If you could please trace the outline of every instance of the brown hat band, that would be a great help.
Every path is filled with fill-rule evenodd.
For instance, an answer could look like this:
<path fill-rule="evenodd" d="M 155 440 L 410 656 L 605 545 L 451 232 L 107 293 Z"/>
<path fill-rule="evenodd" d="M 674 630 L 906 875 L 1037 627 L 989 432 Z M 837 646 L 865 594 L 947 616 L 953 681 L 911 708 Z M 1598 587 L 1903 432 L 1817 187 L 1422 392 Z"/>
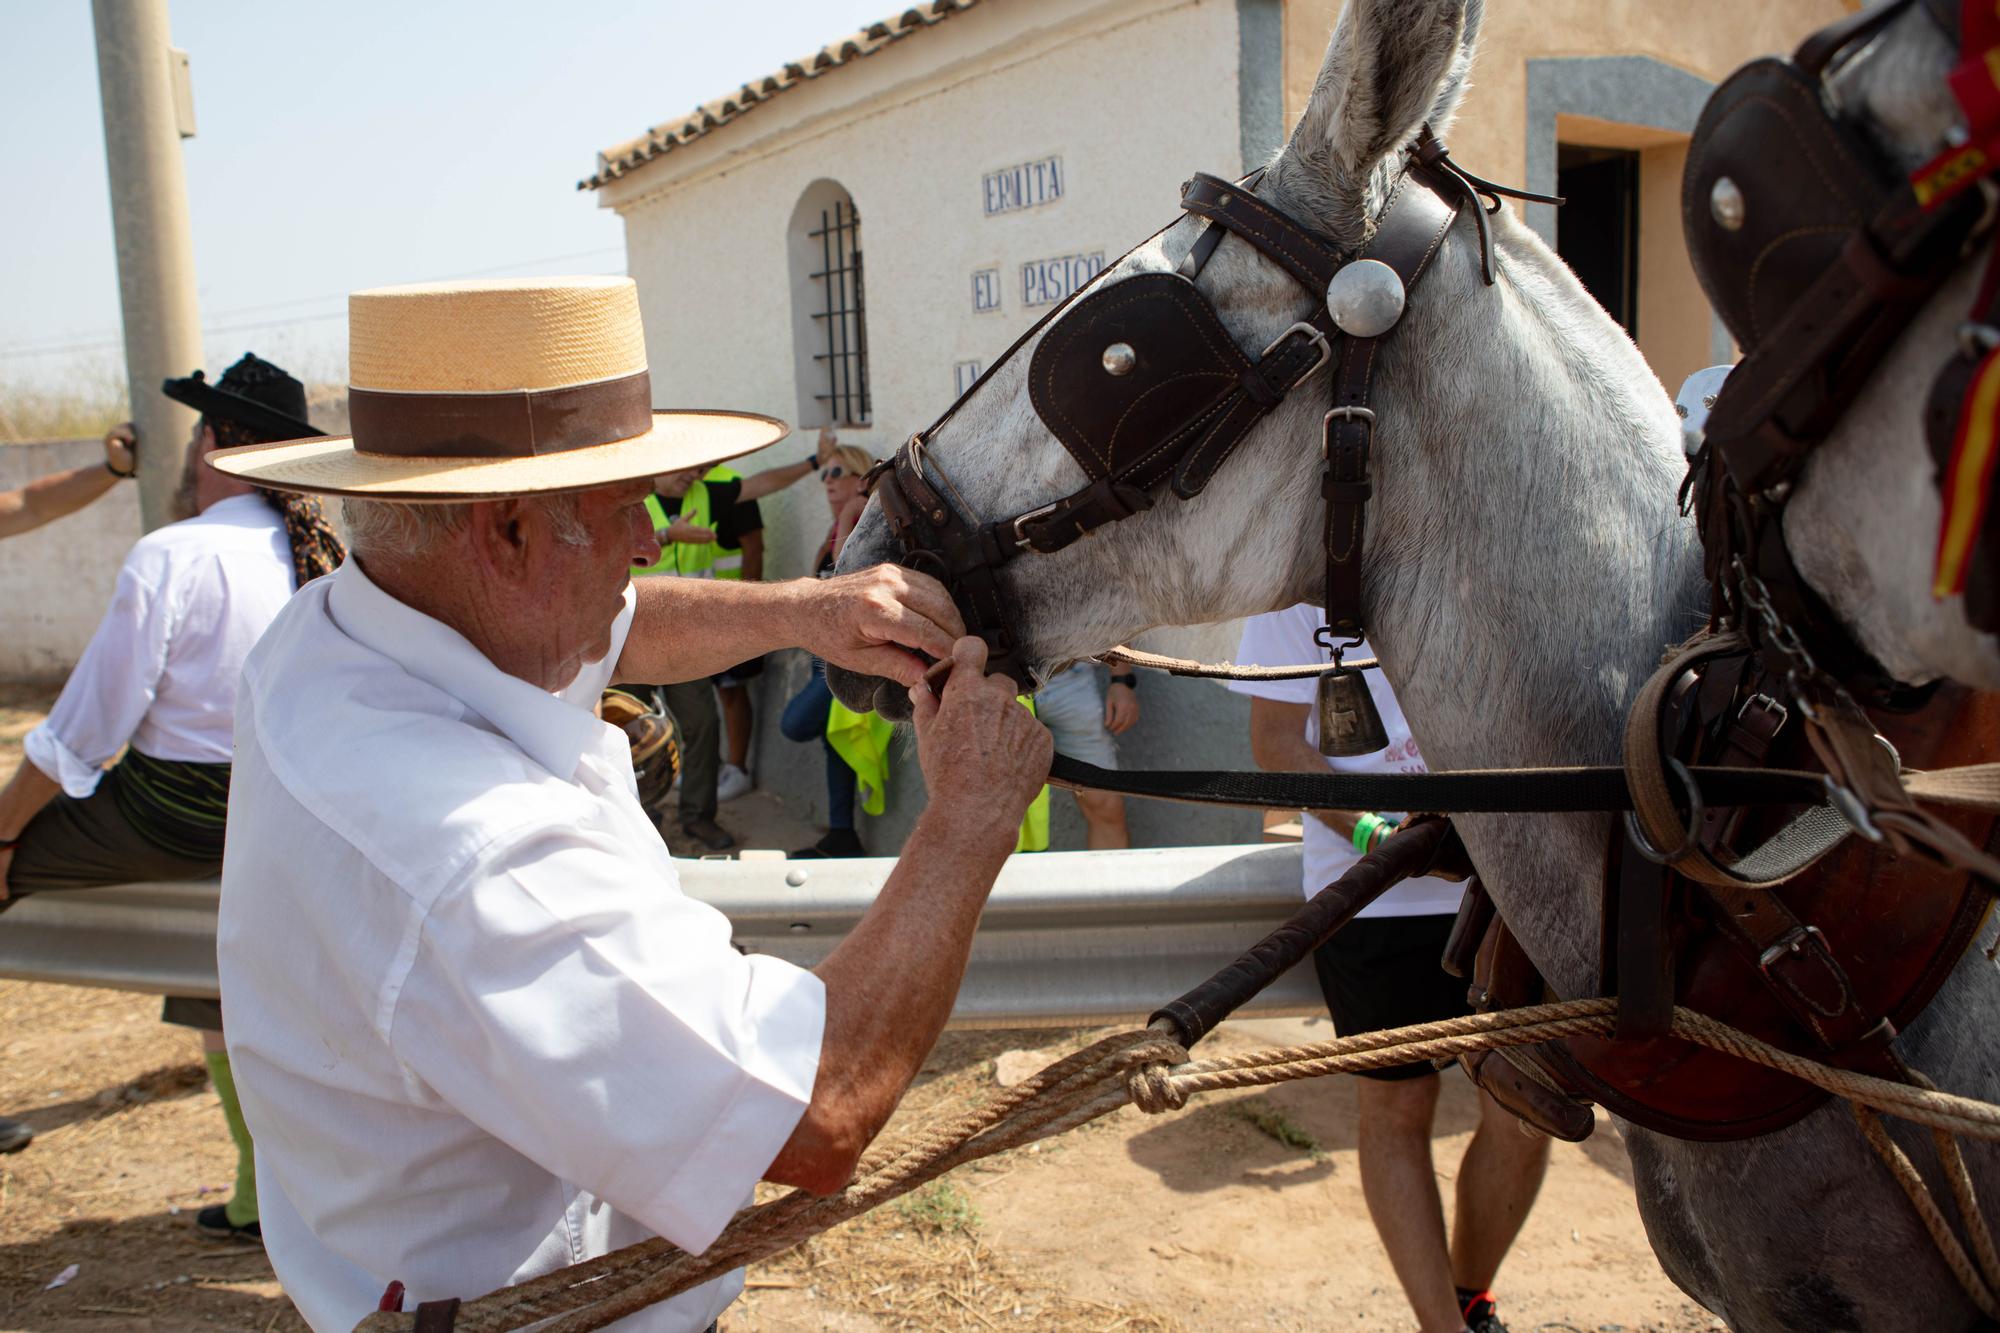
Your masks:
<path fill-rule="evenodd" d="M 470 458 L 508 458 L 544 455 L 601 445 L 646 434 L 653 426 L 649 371 L 620 378 L 555 389 L 490 393 L 442 393 L 386 392 L 349 386 L 349 412 L 355 452 L 375 455 Z"/>

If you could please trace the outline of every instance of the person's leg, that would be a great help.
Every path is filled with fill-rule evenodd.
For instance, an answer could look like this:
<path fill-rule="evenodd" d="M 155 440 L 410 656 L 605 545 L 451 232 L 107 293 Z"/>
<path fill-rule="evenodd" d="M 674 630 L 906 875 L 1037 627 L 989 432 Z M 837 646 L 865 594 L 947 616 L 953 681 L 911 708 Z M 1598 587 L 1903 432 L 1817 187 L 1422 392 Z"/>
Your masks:
<path fill-rule="evenodd" d="M 1357 1147 L 1364 1197 L 1381 1242 L 1423 1333 L 1459 1333 L 1465 1327 L 1456 1295 L 1441 1203 L 1429 1144 L 1440 1081 L 1434 1073 L 1419 1077 L 1392 1080 L 1357 1078 Z"/>
<path fill-rule="evenodd" d="M 238 1100 L 221 1031 L 202 1031 L 201 1036 L 204 1061 L 221 1104 L 230 1135 L 238 1151 L 233 1194 L 223 1206 L 221 1219 L 198 1218 L 198 1222 L 221 1221 L 222 1226 L 206 1225 L 202 1228 L 212 1234 L 231 1235 L 259 1222 L 253 1143 Z"/>
<path fill-rule="evenodd" d="M 1052 678 L 1035 695 L 1037 716 L 1050 731 L 1057 753 L 1104 768 L 1115 769 L 1118 765 L 1116 745 L 1104 724 L 1104 702 L 1094 668 L 1081 663 Z M 1087 846 L 1094 850 L 1127 848 L 1130 844 L 1123 798 L 1111 793 L 1077 791 L 1074 795 L 1087 827 Z"/>
<path fill-rule="evenodd" d="M 856 775 L 830 743 L 823 743 L 828 800 L 828 821 L 830 830 L 855 830 Z"/>
<path fill-rule="evenodd" d="M 682 829 L 705 849 L 719 852 L 735 845 L 735 839 L 715 823 L 721 760 L 720 720 L 713 685 L 706 678 L 663 686 L 662 693 L 667 708 L 674 718 L 683 749 L 679 794 L 679 814 Z"/>
<path fill-rule="evenodd" d="M 725 754 L 727 762 L 740 769 L 747 769 L 749 747 L 754 719 L 753 706 L 748 686 L 740 682 L 716 687 L 726 734 Z"/>
<path fill-rule="evenodd" d="M 1116 794 L 1100 791 L 1075 791 L 1074 795 L 1087 827 L 1087 845 L 1090 850 L 1123 849 L 1130 847 L 1124 798 Z"/>
<path fill-rule="evenodd" d="M 832 696 L 819 663 L 814 660 L 806 683 L 785 706 L 780 719 L 780 731 L 788 739 L 802 744 L 824 739 Z"/>
<path fill-rule="evenodd" d="M 1479 1093 L 1480 1122 L 1459 1166 L 1451 1252 L 1454 1285 L 1468 1292 L 1483 1293 L 1492 1287 L 1497 1271 L 1524 1224 L 1544 1178 L 1551 1146 L 1547 1136 L 1524 1134 L 1516 1117 L 1484 1093 Z"/>

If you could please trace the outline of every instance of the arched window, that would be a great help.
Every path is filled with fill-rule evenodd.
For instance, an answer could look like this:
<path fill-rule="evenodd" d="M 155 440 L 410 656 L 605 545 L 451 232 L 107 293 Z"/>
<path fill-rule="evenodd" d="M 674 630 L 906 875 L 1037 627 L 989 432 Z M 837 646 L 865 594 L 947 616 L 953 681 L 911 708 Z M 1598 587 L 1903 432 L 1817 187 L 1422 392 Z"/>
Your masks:
<path fill-rule="evenodd" d="M 794 344 L 801 425 L 867 426 L 871 419 L 864 290 L 864 273 L 860 218 L 849 193 L 835 181 L 821 179 L 806 188 L 792 216 L 788 239 L 794 308 Z"/>

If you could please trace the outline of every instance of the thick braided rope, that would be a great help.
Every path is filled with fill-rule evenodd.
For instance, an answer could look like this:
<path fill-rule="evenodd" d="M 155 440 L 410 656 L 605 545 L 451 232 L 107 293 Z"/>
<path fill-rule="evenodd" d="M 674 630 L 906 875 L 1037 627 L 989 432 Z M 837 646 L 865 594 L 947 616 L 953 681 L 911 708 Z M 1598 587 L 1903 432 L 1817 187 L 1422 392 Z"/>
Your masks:
<path fill-rule="evenodd" d="M 585 1333 L 737 1268 L 787 1249 L 973 1160 L 1054 1136 L 1132 1103 L 1153 1114 L 1180 1108 L 1193 1093 L 1271 1084 L 1585 1035 L 1610 1035 L 1617 1000 L 1608 998 L 1558 1002 L 1436 1021 L 1302 1046 L 1273 1048 L 1196 1061 L 1159 1028 L 1120 1032 L 1052 1065 L 978 1109 L 866 1153 L 850 1186 L 823 1199 L 799 1190 L 739 1213 L 709 1250 L 695 1257 L 662 1240 L 649 1241 L 465 1302 L 454 1327 L 462 1333 L 496 1333 L 554 1318 L 548 1333 Z M 1905 1190 L 1948 1265 L 1988 1317 L 2000 1318 L 2000 1262 L 1952 1134 L 2000 1140 L 2000 1106 L 1918 1085 L 1899 1083 L 1839 1069 L 1784 1051 L 1705 1015 L 1676 1007 L 1674 1035 L 1800 1078 L 1854 1103 L 1864 1135 Z M 1971 1255 L 1960 1245 L 1916 1170 L 1873 1113 L 1886 1112 L 1933 1129 L 1961 1217 L 1974 1243 Z M 414 1315 L 382 1313 L 363 1320 L 356 1333 L 410 1330 Z"/>

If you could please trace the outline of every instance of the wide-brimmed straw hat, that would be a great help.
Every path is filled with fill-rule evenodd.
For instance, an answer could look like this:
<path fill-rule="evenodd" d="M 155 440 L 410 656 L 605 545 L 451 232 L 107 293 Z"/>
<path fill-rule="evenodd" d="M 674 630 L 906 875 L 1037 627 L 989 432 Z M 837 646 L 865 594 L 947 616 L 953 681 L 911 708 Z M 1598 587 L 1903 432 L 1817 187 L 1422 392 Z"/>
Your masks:
<path fill-rule="evenodd" d="M 216 469 L 260 487 L 391 501 L 465 501 L 585 489 L 714 463 L 765 447 L 789 433 L 785 423 L 757 414 L 716 410 L 654 411 L 636 289 L 628 277 L 571 277 L 425 284 L 355 292 L 349 301 L 351 435 L 216 450 L 206 458 Z"/>

